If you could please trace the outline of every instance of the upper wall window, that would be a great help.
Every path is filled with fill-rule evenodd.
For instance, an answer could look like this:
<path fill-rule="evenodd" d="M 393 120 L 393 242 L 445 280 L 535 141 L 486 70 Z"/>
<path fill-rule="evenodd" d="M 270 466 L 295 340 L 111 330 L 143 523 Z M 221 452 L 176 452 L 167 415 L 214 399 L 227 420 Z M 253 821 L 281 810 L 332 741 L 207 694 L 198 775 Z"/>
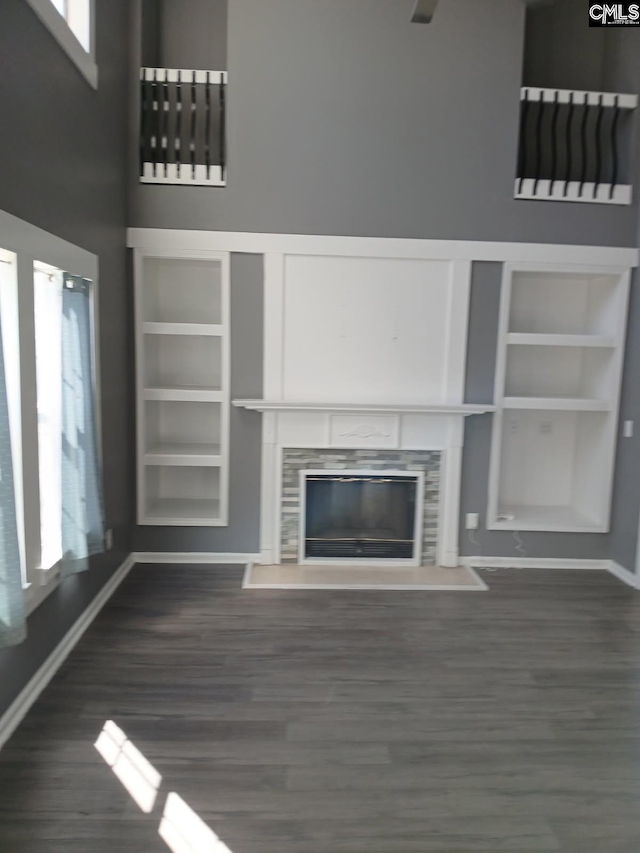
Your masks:
<path fill-rule="evenodd" d="M 95 59 L 95 22 L 94 18 L 95 0 L 26 0 L 38 16 L 93 87 L 97 87 L 98 74 Z"/>
<path fill-rule="evenodd" d="M 91 0 L 50 0 L 65 20 L 67 24 L 82 46 L 87 52 L 91 52 Z"/>

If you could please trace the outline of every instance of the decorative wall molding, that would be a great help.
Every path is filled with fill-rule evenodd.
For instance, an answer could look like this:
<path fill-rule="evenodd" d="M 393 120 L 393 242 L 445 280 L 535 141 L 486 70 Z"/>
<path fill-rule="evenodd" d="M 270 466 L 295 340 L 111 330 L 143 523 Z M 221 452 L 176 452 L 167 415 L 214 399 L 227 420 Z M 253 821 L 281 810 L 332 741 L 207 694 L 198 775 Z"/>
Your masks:
<path fill-rule="evenodd" d="M 243 252 L 280 256 L 293 254 L 380 258 L 408 258 L 425 260 L 486 261 L 557 264 L 593 264 L 625 269 L 639 265 L 640 253 L 637 248 L 627 248 L 530 243 L 478 241 L 428 240 L 396 238 L 347 237 L 336 236 L 281 234 L 138 228 L 128 228 L 128 246 L 132 248 L 159 249 L 170 245 L 176 249 L 193 250 L 206 249 L 218 251 Z M 271 262 L 277 267 L 283 258 L 277 257 Z M 270 263 L 267 257 L 266 277 L 269 277 Z M 265 387 L 265 396 L 274 393 Z"/>
<path fill-rule="evenodd" d="M 133 553 L 127 557 L 72 626 L 0 719 L 0 749 L 4 746 L 30 709 L 89 627 L 134 566 L 135 562 Z"/>
<path fill-rule="evenodd" d="M 364 419 L 358 415 L 331 415 L 330 420 L 330 443 L 336 446 L 341 445 L 346 448 L 375 446 L 384 447 L 397 447 L 399 422 L 398 417 L 381 416 Z"/>

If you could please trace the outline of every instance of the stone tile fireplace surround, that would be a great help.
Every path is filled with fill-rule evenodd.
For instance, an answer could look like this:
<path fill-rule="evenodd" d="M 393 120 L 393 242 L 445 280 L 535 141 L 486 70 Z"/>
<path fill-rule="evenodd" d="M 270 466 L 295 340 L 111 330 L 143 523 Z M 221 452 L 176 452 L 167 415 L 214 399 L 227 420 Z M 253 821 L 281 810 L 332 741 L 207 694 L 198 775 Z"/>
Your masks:
<path fill-rule="evenodd" d="M 434 565 L 437 558 L 437 548 L 440 488 L 440 469 L 441 453 L 437 451 L 389 450 L 361 449 L 316 449 L 282 448 L 282 483 L 280 537 L 280 557 L 282 563 L 297 563 L 299 558 L 301 497 L 300 490 L 300 472 L 306 469 L 336 471 L 340 470 L 387 471 L 424 472 L 424 489 L 422 513 L 421 565 Z"/>

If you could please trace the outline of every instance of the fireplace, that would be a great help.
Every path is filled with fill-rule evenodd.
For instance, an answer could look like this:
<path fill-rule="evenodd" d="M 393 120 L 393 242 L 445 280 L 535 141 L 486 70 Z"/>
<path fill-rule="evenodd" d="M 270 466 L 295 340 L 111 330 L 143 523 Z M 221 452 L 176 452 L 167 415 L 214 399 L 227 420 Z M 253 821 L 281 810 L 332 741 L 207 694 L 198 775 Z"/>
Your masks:
<path fill-rule="evenodd" d="M 300 474 L 300 493 L 304 500 L 300 518 L 301 559 L 307 561 L 326 560 L 399 561 L 419 564 L 421 556 L 423 476 L 422 472 L 390 471 L 302 470 Z"/>

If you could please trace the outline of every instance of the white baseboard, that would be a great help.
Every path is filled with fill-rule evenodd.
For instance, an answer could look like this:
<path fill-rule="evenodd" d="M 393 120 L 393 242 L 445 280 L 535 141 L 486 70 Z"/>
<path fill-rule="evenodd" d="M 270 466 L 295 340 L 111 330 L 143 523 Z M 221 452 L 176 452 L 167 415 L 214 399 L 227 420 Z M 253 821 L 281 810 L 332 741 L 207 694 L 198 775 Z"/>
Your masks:
<path fill-rule="evenodd" d="M 520 568 L 584 570 L 610 570 L 610 560 L 573 559 L 522 557 L 497 557 L 471 556 L 461 558 L 461 563 L 466 566 L 474 568 Z"/>
<path fill-rule="evenodd" d="M 261 553 L 248 553 L 230 552 L 226 553 L 212 552 L 136 552 L 132 554 L 135 563 L 144 564 L 181 564 L 204 565 L 244 565 L 248 563 L 261 563 Z"/>
<path fill-rule="evenodd" d="M 625 568 L 614 561 L 610 561 L 609 568 L 609 572 L 628 586 L 635 589 L 640 589 L 640 578 L 633 572 Z"/>
<path fill-rule="evenodd" d="M 0 750 L 5 745 L 41 693 L 51 680 L 88 628 L 133 567 L 135 563 L 133 555 L 129 555 L 72 626 L 0 719 Z"/>

